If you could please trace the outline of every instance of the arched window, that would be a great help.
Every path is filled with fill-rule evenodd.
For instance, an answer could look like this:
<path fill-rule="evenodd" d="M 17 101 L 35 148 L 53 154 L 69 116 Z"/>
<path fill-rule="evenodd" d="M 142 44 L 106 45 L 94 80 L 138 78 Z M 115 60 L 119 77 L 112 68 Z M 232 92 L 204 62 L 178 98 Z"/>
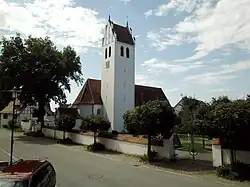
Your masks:
<path fill-rule="evenodd" d="M 126 58 L 129 58 L 129 48 L 127 46 L 126 51 Z"/>
<path fill-rule="evenodd" d="M 109 48 L 109 57 L 111 57 L 111 45 Z"/>
<path fill-rule="evenodd" d="M 124 56 L 124 47 L 122 45 L 120 48 L 120 55 L 123 56 Z"/>
<path fill-rule="evenodd" d="M 105 60 L 107 57 L 107 47 L 105 50 Z"/>

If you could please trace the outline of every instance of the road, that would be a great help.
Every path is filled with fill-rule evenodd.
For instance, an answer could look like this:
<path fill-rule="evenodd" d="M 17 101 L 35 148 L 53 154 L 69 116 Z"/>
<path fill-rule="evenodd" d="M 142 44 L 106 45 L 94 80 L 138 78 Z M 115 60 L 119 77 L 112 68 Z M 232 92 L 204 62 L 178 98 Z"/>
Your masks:
<path fill-rule="evenodd" d="M 222 183 L 217 180 L 205 179 L 201 177 L 185 175 L 183 174 L 170 172 L 141 164 L 131 159 L 116 155 L 98 154 L 87 152 L 80 148 L 75 146 L 65 146 L 57 144 L 52 140 L 28 137 L 24 136 L 16 132 L 15 139 L 14 154 L 16 159 L 20 158 L 24 159 L 41 158 L 47 158 L 54 166 L 57 172 L 58 187 L 119 187 L 126 187 L 130 186 L 137 187 L 161 187 L 165 186 L 170 187 L 213 187 L 230 186 L 229 183 Z M 9 147 L 9 131 L 0 129 L 0 160 L 4 160 L 9 159 L 8 155 Z M 238 186 L 234 184 L 233 186 Z"/>

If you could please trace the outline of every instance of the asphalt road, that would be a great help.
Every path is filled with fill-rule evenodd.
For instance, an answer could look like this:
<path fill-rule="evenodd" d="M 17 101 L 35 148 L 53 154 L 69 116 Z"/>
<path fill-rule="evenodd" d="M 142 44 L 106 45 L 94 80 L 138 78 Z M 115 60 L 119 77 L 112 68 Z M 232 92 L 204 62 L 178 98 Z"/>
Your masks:
<path fill-rule="evenodd" d="M 216 179 L 205 178 L 201 177 L 184 175 L 184 174 L 170 172 L 141 164 L 133 160 L 117 155 L 113 155 L 89 153 L 78 147 L 74 146 L 65 146 L 56 144 L 53 140 L 34 138 L 24 136 L 19 133 L 15 137 L 15 142 L 14 151 L 15 159 L 22 158 L 22 159 L 45 158 L 52 162 L 57 172 L 57 187 L 126 187 L 130 186 L 137 187 L 184 187 L 210 187 L 233 186 L 237 187 L 237 185 L 228 183 L 221 182 Z M 0 160 L 8 160 L 9 158 L 8 154 L 9 150 L 9 131 L 0 129 Z"/>

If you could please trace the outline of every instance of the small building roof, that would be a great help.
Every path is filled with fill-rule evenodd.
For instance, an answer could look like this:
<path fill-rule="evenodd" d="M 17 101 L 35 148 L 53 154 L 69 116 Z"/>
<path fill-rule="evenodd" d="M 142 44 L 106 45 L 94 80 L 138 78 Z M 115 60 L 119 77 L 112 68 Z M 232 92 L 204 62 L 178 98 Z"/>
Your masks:
<path fill-rule="evenodd" d="M 91 79 L 87 79 L 87 80 L 84 85 L 73 104 L 73 105 L 88 104 L 102 104 L 101 93 L 101 80 Z M 139 85 L 135 85 L 135 106 L 137 106 L 141 105 L 146 102 L 155 100 L 159 99 L 160 100 L 164 100 L 168 101 L 168 100 L 163 91 L 161 88 L 146 86 Z"/>
<path fill-rule="evenodd" d="M 77 97 L 73 104 L 73 105 L 86 104 L 102 104 L 101 93 L 101 82 L 100 80 L 92 79 L 87 79 L 87 80 L 84 85 Z"/>

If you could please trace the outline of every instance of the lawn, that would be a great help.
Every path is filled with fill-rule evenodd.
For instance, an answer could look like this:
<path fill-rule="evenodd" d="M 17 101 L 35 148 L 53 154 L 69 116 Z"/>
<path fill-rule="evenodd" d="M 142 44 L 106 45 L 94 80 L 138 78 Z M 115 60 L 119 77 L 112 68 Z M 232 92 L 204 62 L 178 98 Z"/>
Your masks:
<path fill-rule="evenodd" d="M 203 146 L 203 138 L 199 136 L 194 136 L 194 147 L 197 152 L 201 153 L 210 152 L 211 150 L 211 141 L 207 139 L 205 139 L 205 149 Z M 190 150 L 192 146 L 191 147 L 191 142 L 187 134 L 181 134 L 177 135 L 179 136 L 182 146 L 179 148 L 177 148 L 177 150 L 188 151 Z"/>

